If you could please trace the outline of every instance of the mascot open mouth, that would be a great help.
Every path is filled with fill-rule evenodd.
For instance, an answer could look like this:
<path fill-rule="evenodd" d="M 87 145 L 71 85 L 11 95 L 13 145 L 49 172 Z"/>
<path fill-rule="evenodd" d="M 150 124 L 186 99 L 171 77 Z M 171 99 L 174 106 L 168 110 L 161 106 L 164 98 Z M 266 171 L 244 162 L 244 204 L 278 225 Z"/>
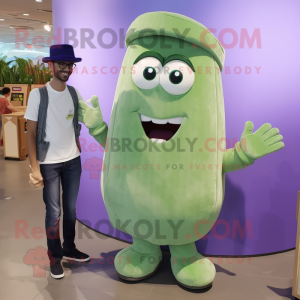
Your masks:
<path fill-rule="evenodd" d="M 141 115 L 141 122 L 144 130 L 149 139 L 150 139 L 155 142 L 162 143 L 167 141 L 171 139 L 181 126 L 183 119 L 183 117 L 179 117 L 166 119 L 156 119 L 148 117 L 144 115 Z"/>

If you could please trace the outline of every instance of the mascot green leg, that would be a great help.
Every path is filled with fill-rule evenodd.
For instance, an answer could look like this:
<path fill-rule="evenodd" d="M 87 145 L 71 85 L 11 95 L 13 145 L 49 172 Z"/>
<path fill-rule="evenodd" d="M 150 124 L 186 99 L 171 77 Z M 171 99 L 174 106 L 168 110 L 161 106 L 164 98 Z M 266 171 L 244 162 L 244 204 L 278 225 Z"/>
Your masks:
<path fill-rule="evenodd" d="M 214 264 L 208 259 L 198 253 L 195 243 L 192 243 L 183 245 L 173 246 L 170 245 L 171 259 L 171 265 L 172 271 L 178 283 L 183 286 L 187 288 L 194 289 L 201 289 L 209 287 L 212 283 L 216 274 L 216 270 Z"/>
<path fill-rule="evenodd" d="M 119 277 L 122 279 L 129 281 L 136 281 L 144 279 L 150 276 L 156 272 L 160 266 L 162 259 L 162 254 L 160 246 L 151 243 L 145 240 L 133 237 L 133 244 L 129 247 L 122 250 L 116 255 L 114 263 Z"/>

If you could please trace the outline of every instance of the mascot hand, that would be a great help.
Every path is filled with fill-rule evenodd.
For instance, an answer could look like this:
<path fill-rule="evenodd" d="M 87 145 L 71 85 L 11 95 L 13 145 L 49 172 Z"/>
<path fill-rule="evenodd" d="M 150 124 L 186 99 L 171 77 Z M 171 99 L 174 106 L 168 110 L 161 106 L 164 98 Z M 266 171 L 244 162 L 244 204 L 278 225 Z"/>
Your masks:
<path fill-rule="evenodd" d="M 284 147 L 284 143 L 282 142 L 283 136 L 279 134 L 278 128 L 272 128 L 270 123 L 266 123 L 263 125 L 256 131 L 252 133 L 254 126 L 252 122 L 248 121 L 245 123 L 245 127 L 241 137 L 240 146 L 247 157 L 254 159 L 257 159 L 266 155 L 270 153 L 278 151 Z"/>
<path fill-rule="evenodd" d="M 81 100 L 79 101 L 78 114 L 78 121 L 85 124 L 86 127 L 90 129 L 98 127 L 103 125 L 103 119 L 101 111 L 99 104 L 99 101 L 97 96 L 92 96 L 91 101 L 93 107 L 89 106 L 88 104 Z"/>

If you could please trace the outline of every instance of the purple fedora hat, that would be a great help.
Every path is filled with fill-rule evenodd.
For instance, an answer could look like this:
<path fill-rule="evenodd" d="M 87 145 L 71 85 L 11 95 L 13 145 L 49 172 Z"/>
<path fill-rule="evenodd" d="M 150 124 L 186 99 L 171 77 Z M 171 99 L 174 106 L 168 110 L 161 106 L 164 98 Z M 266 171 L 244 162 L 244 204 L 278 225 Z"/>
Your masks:
<path fill-rule="evenodd" d="M 50 57 L 45 57 L 41 60 L 46 63 L 49 61 L 62 61 L 79 62 L 83 60 L 80 58 L 76 58 L 74 54 L 74 50 L 72 45 L 64 44 L 61 44 L 57 45 L 52 45 L 50 48 Z"/>

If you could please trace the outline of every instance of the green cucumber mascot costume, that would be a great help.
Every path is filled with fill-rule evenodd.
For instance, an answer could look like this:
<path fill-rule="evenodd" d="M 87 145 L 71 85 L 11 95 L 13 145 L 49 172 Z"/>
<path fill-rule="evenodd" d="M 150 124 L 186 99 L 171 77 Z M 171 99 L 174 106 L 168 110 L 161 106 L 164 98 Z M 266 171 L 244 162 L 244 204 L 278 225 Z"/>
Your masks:
<path fill-rule="evenodd" d="M 217 272 L 212 262 L 197 252 L 195 242 L 208 233 L 217 219 L 223 203 L 225 173 L 244 168 L 253 164 L 256 159 L 284 148 L 279 130 L 266 123 L 253 133 L 253 122 L 246 122 L 240 141 L 231 149 L 225 149 L 225 115 L 221 76 L 225 55 L 224 50 L 216 38 L 201 24 L 185 16 L 168 12 L 150 12 L 136 18 L 128 30 L 126 37 L 127 48 L 116 88 L 109 129 L 103 120 L 97 96 L 93 96 L 91 100 L 93 107 L 80 100 L 79 120 L 85 124 L 91 134 L 98 142 L 106 147 L 104 161 L 106 169 L 102 172 L 101 183 L 103 197 L 112 226 L 133 236 L 133 244 L 119 252 L 115 259 L 115 267 L 120 278 L 130 281 L 141 280 L 151 275 L 159 268 L 162 258 L 161 245 L 168 245 L 170 249 L 172 271 L 178 283 L 187 288 L 200 289 L 211 285 Z"/>

